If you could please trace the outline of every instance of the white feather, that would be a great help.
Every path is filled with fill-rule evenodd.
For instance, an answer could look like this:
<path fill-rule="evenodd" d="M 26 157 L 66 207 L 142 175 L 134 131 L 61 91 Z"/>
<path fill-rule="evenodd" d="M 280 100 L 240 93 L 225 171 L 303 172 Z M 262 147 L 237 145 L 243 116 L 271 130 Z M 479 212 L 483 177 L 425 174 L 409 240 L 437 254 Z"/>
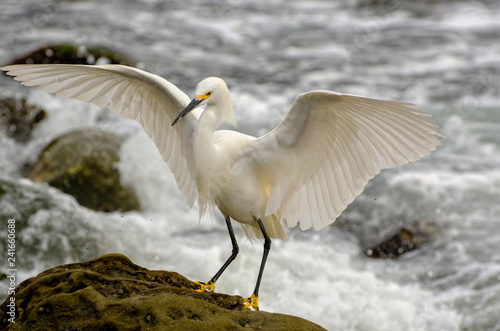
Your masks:
<path fill-rule="evenodd" d="M 418 160 L 441 144 L 437 137 L 442 136 L 434 123 L 425 118 L 430 115 L 416 109 L 410 104 L 372 99 L 326 91 L 313 91 L 299 95 L 284 120 L 271 132 L 257 139 L 234 131 L 216 131 L 222 121 L 234 122 L 234 114 L 229 91 L 224 81 L 218 78 L 207 78 L 198 85 L 196 92 L 207 106 L 202 114 L 199 108 L 186 115 L 179 124 L 172 127 L 171 123 L 189 102 L 189 98 L 175 86 L 158 76 L 133 68 L 116 65 L 91 66 L 77 65 L 18 65 L 1 68 L 27 86 L 40 85 L 41 90 L 107 107 L 139 122 L 156 145 L 174 175 L 179 187 L 191 206 L 198 196 L 201 215 L 209 207 L 218 207 L 225 216 L 229 216 L 242 224 L 248 236 L 263 237 L 256 220 L 261 219 L 270 237 L 286 238 L 285 225 L 293 227 L 299 224 L 302 230 L 312 228 L 319 230 L 332 223 L 363 190 L 369 180 L 383 169 Z"/>
<path fill-rule="evenodd" d="M 298 96 L 288 114 L 277 128 L 254 142 L 247 154 L 273 181 L 271 194 L 266 207 L 265 216 L 277 214 L 286 218 L 287 224 L 293 227 L 299 223 L 302 231 L 313 227 L 318 230 L 332 223 L 341 213 L 363 190 L 368 181 L 383 169 L 418 160 L 441 144 L 436 136 L 443 137 L 434 123 L 423 117 L 429 115 L 405 103 L 372 99 L 326 91 L 312 91 Z M 296 178 L 292 184 L 287 178 Z"/>
<path fill-rule="evenodd" d="M 194 172 L 194 163 L 192 149 L 192 136 L 198 120 L 199 113 L 192 113 L 185 117 L 183 125 L 171 127 L 171 123 L 179 113 L 190 101 L 189 97 L 172 84 L 160 77 L 135 68 L 118 65 L 104 65 L 98 66 L 52 64 L 48 65 L 14 65 L 1 68 L 27 86 L 33 86 L 40 85 L 41 90 L 61 96 L 92 103 L 100 107 L 107 107 L 116 112 L 121 112 L 126 116 L 139 122 L 143 127 L 147 135 L 153 140 L 175 177 L 179 188 L 186 197 L 190 206 L 194 204 L 197 196 Z"/>

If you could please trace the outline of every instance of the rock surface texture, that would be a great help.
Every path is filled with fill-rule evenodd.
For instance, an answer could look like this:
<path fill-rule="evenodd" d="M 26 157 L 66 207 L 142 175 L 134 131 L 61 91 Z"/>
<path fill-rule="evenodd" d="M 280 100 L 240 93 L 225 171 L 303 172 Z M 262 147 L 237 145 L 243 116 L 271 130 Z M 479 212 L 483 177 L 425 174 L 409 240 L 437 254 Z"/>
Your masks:
<path fill-rule="evenodd" d="M 81 205 L 93 210 L 107 212 L 118 211 L 122 212 L 141 209 L 138 200 L 133 191 L 121 185 L 119 171 L 115 165 L 119 160 L 119 151 L 123 139 L 113 133 L 97 128 L 88 128 L 69 132 L 53 140 L 40 154 L 38 159 L 28 171 L 27 178 L 37 182 L 45 182 L 74 197 Z"/>
<path fill-rule="evenodd" d="M 149 270 L 136 265 L 123 255 L 117 254 L 108 254 L 94 260 L 55 267 L 25 281 L 18 286 L 15 291 L 16 315 L 15 323 L 10 323 L 5 315 L 0 322 L 0 329 L 5 330 L 325 330 L 319 326 L 298 317 L 280 314 L 245 310 L 242 297 L 216 293 L 200 293 L 195 291 L 198 285 L 175 272 Z M 1 310 L 6 312 L 10 297 L 2 305 Z"/>

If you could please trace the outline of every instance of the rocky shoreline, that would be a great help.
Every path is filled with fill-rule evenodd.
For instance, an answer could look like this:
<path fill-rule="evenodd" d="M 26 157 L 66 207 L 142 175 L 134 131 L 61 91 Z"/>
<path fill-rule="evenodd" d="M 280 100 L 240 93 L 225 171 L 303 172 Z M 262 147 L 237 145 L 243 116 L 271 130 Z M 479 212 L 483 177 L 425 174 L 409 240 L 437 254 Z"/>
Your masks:
<path fill-rule="evenodd" d="M 198 285 L 179 274 L 174 272 L 149 270 L 133 263 L 126 256 L 119 254 L 108 254 L 90 261 L 58 266 L 45 271 L 19 284 L 15 291 L 15 301 L 9 296 L 1 306 L 1 311 L 8 312 L 11 301 L 15 303 L 15 323 L 10 322 L 5 314 L 0 322 L 0 329 L 9 330 L 175 330 L 324 330 L 322 327 L 298 317 L 274 313 L 245 310 L 242 297 L 218 293 L 197 292 Z"/>

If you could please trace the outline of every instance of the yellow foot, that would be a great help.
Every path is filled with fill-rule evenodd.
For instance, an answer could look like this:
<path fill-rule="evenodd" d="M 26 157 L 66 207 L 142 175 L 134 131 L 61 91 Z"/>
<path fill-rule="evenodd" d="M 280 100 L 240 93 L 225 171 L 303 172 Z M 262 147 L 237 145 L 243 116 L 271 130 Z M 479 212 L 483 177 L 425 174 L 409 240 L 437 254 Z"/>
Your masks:
<path fill-rule="evenodd" d="M 214 290 L 214 286 L 216 285 L 212 282 L 203 283 L 205 282 L 203 282 L 195 281 L 196 284 L 200 285 L 200 289 L 196 289 L 195 291 L 200 292 L 206 292 L 204 291 L 213 292 Z"/>
<path fill-rule="evenodd" d="M 255 311 L 259 311 L 258 302 L 258 297 L 253 294 L 252 295 L 250 298 L 246 298 L 243 300 L 245 305 L 245 309 L 249 309 L 253 308 Z"/>

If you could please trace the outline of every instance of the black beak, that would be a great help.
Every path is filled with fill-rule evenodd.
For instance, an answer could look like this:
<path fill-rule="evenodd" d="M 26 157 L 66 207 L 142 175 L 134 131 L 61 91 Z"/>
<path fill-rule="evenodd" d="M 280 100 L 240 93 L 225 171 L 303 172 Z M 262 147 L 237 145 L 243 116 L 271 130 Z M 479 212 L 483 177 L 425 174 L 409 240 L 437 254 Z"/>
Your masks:
<path fill-rule="evenodd" d="M 199 99 L 195 97 L 191 101 L 180 113 L 175 119 L 172 123 L 171 126 L 175 125 L 180 120 L 191 111 L 197 107 L 204 99 Z"/>

